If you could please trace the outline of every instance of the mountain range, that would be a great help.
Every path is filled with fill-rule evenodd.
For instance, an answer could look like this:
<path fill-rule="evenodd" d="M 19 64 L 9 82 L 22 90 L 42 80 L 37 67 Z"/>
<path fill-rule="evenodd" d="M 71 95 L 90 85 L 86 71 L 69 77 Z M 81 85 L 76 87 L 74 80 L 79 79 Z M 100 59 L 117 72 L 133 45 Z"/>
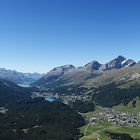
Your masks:
<path fill-rule="evenodd" d="M 35 73 L 26 73 L 18 72 L 15 70 L 8 70 L 4 68 L 0 68 L 0 79 L 2 79 L 13 82 L 17 84 L 27 84 L 32 83 L 39 79 L 43 76 L 43 74 Z"/>
<path fill-rule="evenodd" d="M 138 77 L 139 77 L 139 73 L 135 72 L 130 75 L 125 73 L 127 71 L 135 71 L 136 68 L 136 71 L 140 69 L 140 65 L 133 60 L 131 59 L 127 59 L 123 56 L 118 56 L 118 57 L 112 60 L 105 64 L 102 64 L 95 60 L 83 66 L 76 68 L 75 66 L 71 65 L 66 65 L 58 67 L 57 67 L 53 69 L 45 75 L 35 82 L 32 84 L 36 86 L 52 87 L 62 86 L 73 85 L 87 85 L 93 81 L 97 81 L 94 79 L 105 79 L 110 76 L 107 75 L 111 75 L 117 73 L 116 76 L 117 76 L 116 79 L 120 74 L 118 73 L 122 73 L 124 72 L 128 81 L 128 77 L 131 79 L 131 78 L 134 79 Z M 103 84 L 106 82 L 103 80 Z M 128 76 L 132 76 L 133 77 L 130 77 Z M 121 78 L 123 78 L 122 76 Z M 99 84 L 98 82 L 97 84 Z"/>

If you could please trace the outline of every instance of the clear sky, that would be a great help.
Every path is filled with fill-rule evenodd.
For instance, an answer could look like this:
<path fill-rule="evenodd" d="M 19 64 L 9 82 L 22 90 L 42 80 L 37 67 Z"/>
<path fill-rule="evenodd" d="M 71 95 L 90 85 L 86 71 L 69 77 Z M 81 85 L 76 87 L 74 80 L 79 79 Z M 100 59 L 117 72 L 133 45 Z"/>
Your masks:
<path fill-rule="evenodd" d="M 140 60 L 140 0 L 0 0 L 0 67 L 4 67 L 10 69 L 14 69 L 25 72 L 46 72 L 56 66 L 67 64 L 72 64 L 76 66 L 80 66 L 86 64 L 86 63 L 95 59 L 102 63 L 104 63 L 119 55 L 123 55 L 136 61 Z"/>

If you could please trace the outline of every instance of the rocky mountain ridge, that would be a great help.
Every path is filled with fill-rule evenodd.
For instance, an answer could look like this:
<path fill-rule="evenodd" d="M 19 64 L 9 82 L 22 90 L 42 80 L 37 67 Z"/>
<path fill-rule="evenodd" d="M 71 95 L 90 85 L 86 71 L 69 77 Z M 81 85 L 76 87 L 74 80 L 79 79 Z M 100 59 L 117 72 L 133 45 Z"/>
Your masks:
<path fill-rule="evenodd" d="M 40 79 L 34 83 L 33 84 L 33 85 L 40 86 L 44 85 L 46 86 L 51 85 L 55 83 L 55 85 L 60 85 L 58 86 L 65 84 L 80 84 L 85 81 L 91 79 L 93 79 L 99 76 L 103 75 L 112 71 L 119 70 L 127 68 L 130 68 L 139 64 L 135 62 L 135 61 L 131 59 L 127 59 L 123 56 L 118 56 L 118 57 L 112 60 L 105 64 L 102 64 L 95 60 L 81 67 L 79 67 L 77 68 L 72 65 L 66 65 L 54 68 L 54 69 L 49 72 L 44 76 Z"/>

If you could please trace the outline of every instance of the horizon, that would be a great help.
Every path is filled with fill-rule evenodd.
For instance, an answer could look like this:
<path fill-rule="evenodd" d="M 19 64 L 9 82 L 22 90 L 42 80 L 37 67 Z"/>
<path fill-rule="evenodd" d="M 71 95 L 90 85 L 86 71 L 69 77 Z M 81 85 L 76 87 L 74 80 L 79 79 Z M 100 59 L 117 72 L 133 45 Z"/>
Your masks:
<path fill-rule="evenodd" d="M 23 73 L 33 73 L 46 74 L 47 73 L 54 68 L 67 65 L 72 65 L 77 68 L 85 65 L 89 63 L 90 62 L 94 61 L 94 60 L 98 62 L 103 65 L 104 64 L 108 63 L 109 62 L 114 59 L 115 59 L 119 56 L 125 57 L 126 59 L 127 60 L 132 58 L 129 58 L 128 58 L 122 55 L 119 55 L 115 57 L 110 60 L 106 61 L 108 62 L 102 63 L 97 60 L 95 60 L 95 59 L 88 62 L 82 65 L 77 66 L 72 64 L 73 63 L 69 64 L 60 65 L 53 67 L 47 71 L 45 72 L 39 73 L 41 72 L 36 71 L 32 72 L 28 71 L 20 71 L 17 69 L 13 69 L 2 67 L 0 67 L 1 68 L 3 69 L 15 71 Z M 134 60 L 137 64 L 140 60 L 137 61 Z M 132 60 L 133 60 L 134 59 L 132 59 Z"/>
<path fill-rule="evenodd" d="M 104 1 L 104 0 L 95 1 L 91 0 L 86 1 L 84 0 L 72 0 L 68 1 L 62 0 L 20 0 L 22 1 L 15 0 L 11 1 L 9 0 L 0 1 L 0 16 L 1 20 L 0 25 L 0 39 L 1 37 L 0 46 L 0 67 L 8 69 L 15 70 L 22 72 L 27 72 L 34 73 L 32 72 L 46 73 L 53 68 L 62 65 L 71 64 L 77 67 L 82 66 L 91 61 L 96 60 L 103 64 L 113 59 L 119 55 L 122 55 L 129 59 L 129 58 L 135 60 L 136 62 L 140 60 L 139 56 L 140 48 L 140 11 L 140 1 L 136 0 L 114 0 L 116 1 L 108 0 Z"/>

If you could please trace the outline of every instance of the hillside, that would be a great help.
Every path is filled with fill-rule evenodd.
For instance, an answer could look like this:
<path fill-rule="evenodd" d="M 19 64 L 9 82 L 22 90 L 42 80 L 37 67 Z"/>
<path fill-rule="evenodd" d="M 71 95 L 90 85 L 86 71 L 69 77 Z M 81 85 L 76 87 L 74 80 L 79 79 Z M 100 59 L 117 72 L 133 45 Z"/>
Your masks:
<path fill-rule="evenodd" d="M 129 88 L 129 87 L 137 84 L 138 86 L 140 83 L 140 65 L 136 64 L 138 65 L 136 65 L 132 67 L 124 68 L 119 70 L 115 70 L 104 73 L 104 74 L 93 79 L 90 79 L 84 82 L 83 86 L 89 88 L 97 87 L 113 83 L 115 83 L 121 88 Z"/>
<path fill-rule="evenodd" d="M 7 114 L 1 114 L 0 112 L 0 139 L 5 140 L 9 139 L 12 140 L 64 140 L 78 140 L 79 138 L 80 133 L 78 129 L 78 127 L 80 127 L 84 125 L 84 120 L 81 115 L 80 115 L 75 111 L 63 103 L 57 102 L 49 103 L 51 102 L 44 101 L 44 99 L 36 99 L 32 100 L 21 102 L 16 103 L 9 107 L 7 112 L 5 113 Z"/>
<path fill-rule="evenodd" d="M 31 95 L 31 89 L 24 88 L 20 87 L 15 84 L 11 82 L 10 81 L 0 80 L 0 106 L 1 106 L 5 105 L 4 106 L 10 103 L 12 103 L 16 101 L 27 99 L 29 99 Z"/>

